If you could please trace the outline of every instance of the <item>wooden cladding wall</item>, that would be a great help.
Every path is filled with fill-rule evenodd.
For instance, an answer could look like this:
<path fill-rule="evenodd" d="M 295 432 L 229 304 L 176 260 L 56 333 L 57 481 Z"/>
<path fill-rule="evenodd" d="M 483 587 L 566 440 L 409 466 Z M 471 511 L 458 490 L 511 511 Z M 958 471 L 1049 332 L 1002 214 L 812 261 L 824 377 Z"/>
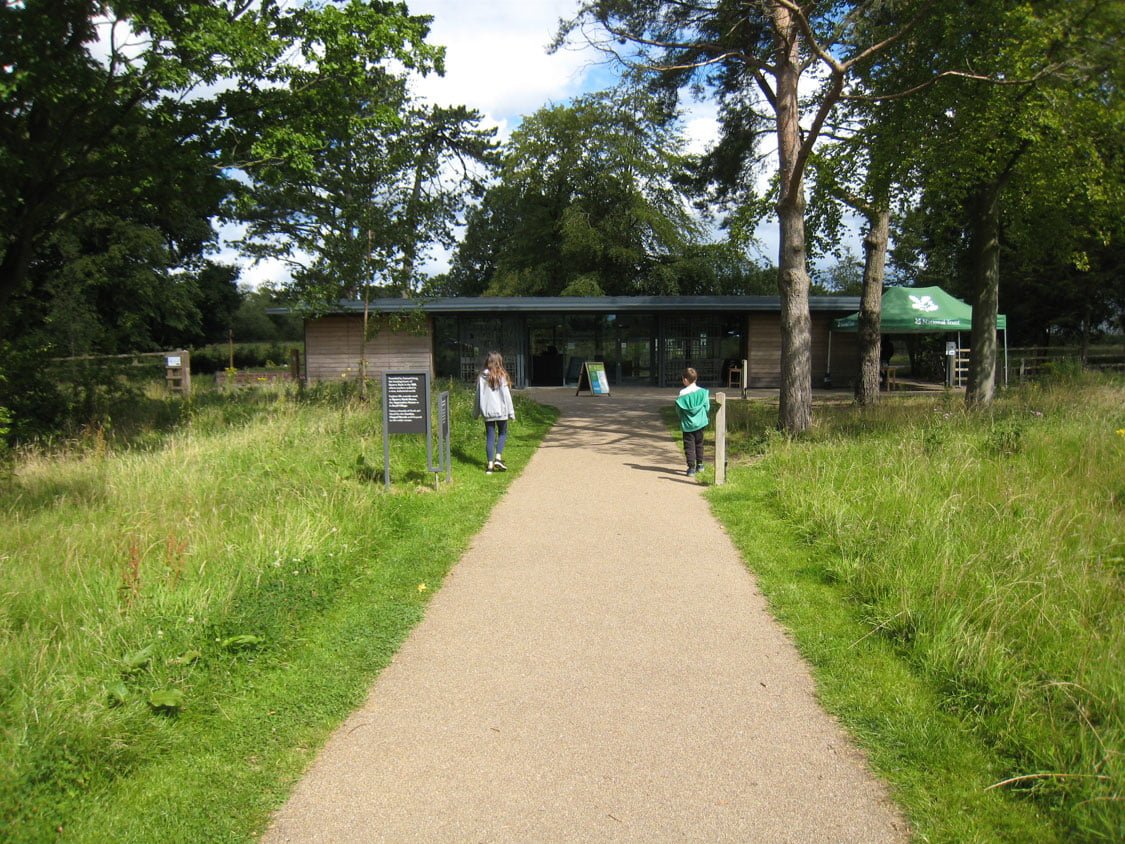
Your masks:
<path fill-rule="evenodd" d="M 781 326 L 777 315 L 763 313 L 749 315 L 747 325 L 749 373 L 748 386 L 754 388 L 779 388 L 781 379 Z M 844 314 L 812 314 L 811 325 L 811 363 L 813 386 L 820 386 L 827 371 L 828 359 L 828 338 L 831 321 Z M 856 346 L 855 335 L 836 333 L 832 336 L 832 358 L 831 373 L 836 384 L 854 380 L 857 372 Z"/>
<path fill-rule="evenodd" d="M 749 365 L 748 388 L 771 388 L 780 386 L 781 333 L 779 320 L 776 314 L 756 314 L 749 315 L 747 330 L 748 361 Z"/>
<path fill-rule="evenodd" d="M 356 378 L 359 370 L 363 324 L 362 316 L 328 316 L 307 321 L 305 326 L 306 378 L 311 382 Z M 432 337 L 432 326 L 427 326 L 427 333 L 420 335 L 398 332 L 380 331 L 367 343 L 368 377 L 372 379 L 381 378 L 383 372 L 401 370 L 433 372 Z"/>
<path fill-rule="evenodd" d="M 837 388 L 854 386 L 859 377 L 859 355 L 858 334 L 854 332 L 833 332 L 831 339 L 831 372 L 833 386 Z M 823 363 L 819 368 L 823 369 Z"/>

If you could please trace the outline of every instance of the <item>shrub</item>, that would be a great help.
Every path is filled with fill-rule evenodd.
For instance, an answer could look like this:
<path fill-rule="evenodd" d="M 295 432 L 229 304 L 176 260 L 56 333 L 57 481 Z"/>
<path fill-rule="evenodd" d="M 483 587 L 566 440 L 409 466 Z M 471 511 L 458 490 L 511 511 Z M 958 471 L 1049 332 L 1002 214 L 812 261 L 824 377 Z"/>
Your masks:
<path fill-rule="evenodd" d="M 293 350 L 301 351 L 302 347 L 300 343 L 245 343 L 235 344 L 233 354 L 235 369 L 282 368 L 287 367 Z M 227 344 L 214 344 L 191 351 L 191 374 L 211 374 L 229 369 L 231 360 L 231 350 Z"/>

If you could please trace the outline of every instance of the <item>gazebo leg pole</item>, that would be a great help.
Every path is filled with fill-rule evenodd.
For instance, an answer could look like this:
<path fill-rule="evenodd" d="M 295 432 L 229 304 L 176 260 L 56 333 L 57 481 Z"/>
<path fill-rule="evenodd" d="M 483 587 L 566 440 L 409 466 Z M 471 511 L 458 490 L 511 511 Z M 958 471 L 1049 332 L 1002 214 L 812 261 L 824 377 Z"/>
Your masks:
<path fill-rule="evenodd" d="M 1005 363 L 1004 368 L 1004 386 L 1008 387 L 1008 366 L 1009 362 L 1008 355 L 1008 344 L 1006 327 L 1003 332 L 1004 338 L 1004 359 Z"/>
<path fill-rule="evenodd" d="M 831 363 L 831 349 L 833 332 L 830 328 L 828 336 L 826 370 L 823 384 L 825 388 L 831 388 L 831 377 L 830 373 Z"/>

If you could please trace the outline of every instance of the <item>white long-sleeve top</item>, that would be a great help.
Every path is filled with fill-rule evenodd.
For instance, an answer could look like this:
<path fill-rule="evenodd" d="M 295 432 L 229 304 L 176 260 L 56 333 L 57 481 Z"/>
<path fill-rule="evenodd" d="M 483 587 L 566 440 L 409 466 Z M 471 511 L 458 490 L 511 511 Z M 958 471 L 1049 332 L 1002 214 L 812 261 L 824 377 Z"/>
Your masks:
<path fill-rule="evenodd" d="M 509 419 L 515 419 L 515 412 L 510 390 L 506 379 L 502 380 L 499 387 L 495 389 L 490 388 L 488 380 L 489 372 L 486 368 L 481 373 L 478 379 L 477 392 L 473 415 L 491 421 Z"/>

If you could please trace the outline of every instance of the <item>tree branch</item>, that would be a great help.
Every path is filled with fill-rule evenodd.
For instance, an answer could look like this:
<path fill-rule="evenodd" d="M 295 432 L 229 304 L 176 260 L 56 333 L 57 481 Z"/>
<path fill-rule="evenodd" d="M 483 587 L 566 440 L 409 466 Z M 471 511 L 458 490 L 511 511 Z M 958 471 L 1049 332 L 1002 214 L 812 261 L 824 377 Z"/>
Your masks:
<path fill-rule="evenodd" d="M 991 83 L 1002 86 L 1030 86 L 1065 66 L 1065 63 L 1058 63 L 1045 67 L 1031 78 L 1011 79 L 1001 79 L 985 74 L 979 74 L 966 71 L 943 71 L 924 82 L 905 90 L 890 94 L 873 94 L 869 95 L 851 94 L 844 94 L 839 98 L 843 101 L 856 102 L 883 102 L 901 99 L 931 87 L 944 78 L 960 78 Z"/>

